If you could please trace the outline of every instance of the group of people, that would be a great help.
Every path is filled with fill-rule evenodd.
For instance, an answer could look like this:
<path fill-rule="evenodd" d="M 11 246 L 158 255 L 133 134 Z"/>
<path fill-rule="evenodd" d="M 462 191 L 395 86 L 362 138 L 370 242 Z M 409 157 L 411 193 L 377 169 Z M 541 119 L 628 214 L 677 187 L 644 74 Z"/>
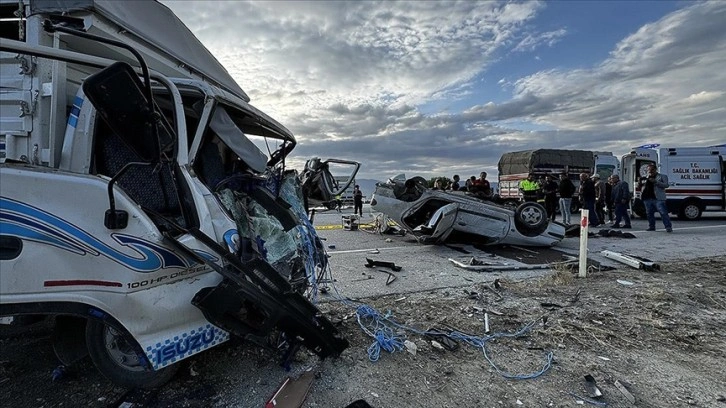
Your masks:
<path fill-rule="evenodd" d="M 607 217 L 613 228 L 632 228 L 631 221 L 628 211 L 630 204 L 631 195 L 628 183 L 620 179 L 618 174 L 611 175 L 605 182 L 597 173 L 592 176 L 586 173 L 581 173 L 578 194 L 580 202 L 583 208 L 589 210 L 589 227 L 596 227 L 604 224 Z M 529 174 L 527 179 L 521 181 L 519 187 L 523 197 L 524 201 L 539 201 L 540 197 L 544 197 L 544 206 L 550 219 L 555 222 L 558 203 L 562 217 L 562 222 L 569 225 L 571 220 L 569 211 L 576 188 L 574 184 L 566 173 L 561 173 L 559 182 L 554 181 L 554 175 L 548 174 L 542 182 L 535 181 L 535 174 Z M 669 185 L 667 176 L 657 172 L 656 166 L 650 165 L 647 176 L 640 179 L 639 184 L 641 188 L 641 198 L 645 206 L 649 226 L 647 231 L 655 231 L 655 212 L 659 213 L 663 222 L 666 232 L 672 232 L 672 226 L 666 205 L 666 195 L 665 190 Z"/>
<path fill-rule="evenodd" d="M 472 176 L 464 182 L 464 186 L 461 186 L 461 180 L 458 174 L 453 175 L 452 181 L 447 184 L 441 179 L 435 180 L 433 188 L 441 190 L 462 191 L 469 192 L 482 198 L 492 198 L 494 195 L 490 183 L 487 179 L 487 173 L 483 171 L 480 174 L 479 178 Z"/>

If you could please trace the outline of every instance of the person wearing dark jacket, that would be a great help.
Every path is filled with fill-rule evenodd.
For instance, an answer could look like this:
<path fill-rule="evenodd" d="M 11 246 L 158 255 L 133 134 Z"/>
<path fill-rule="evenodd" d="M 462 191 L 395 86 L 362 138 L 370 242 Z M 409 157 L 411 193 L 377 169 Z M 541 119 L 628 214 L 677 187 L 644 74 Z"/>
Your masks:
<path fill-rule="evenodd" d="M 600 225 L 600 221 L 597 214 L 595 206 L 596 204 L 596 191 L 594 183 L 587 173 L 580 173 L 580 188 L 579 195 L 583 208 L 589 210 L 589 227 L 596 227 Z"/>
<path fill-rule="evenodd" d="M 562 215 L 562 219 L 563 223 L 569 225 L 571 220 L 570 215 L 571 202 L 575 191 L 575 187 L 573 182 L 569 178 L 567 173 L 561 173 L 560 176 L 560 181 L 558 186 L 558 190 L 560 198 L 559 201 L 559 205 L 560 211 Z"/>
<path fill-rule="evenodd" d="M 546 175 L 546 180 L 542 187 L 542 190 L 544 194 L 544 198 L 545 208 L 547 212 L 548 218 L 555 222 L 556 215 L 557 199 L 557 195 L 559 187 L 557 182 L 554 181 L 554 176 L 550 174 Z"/>
<path fill-rule="evenodd" d="M 640 179 L 641 192 L 641 198 L 646 208 L 647 217 L 649 226 L 647 231 L 655 231 L 655 212 L 658 212 L 664 225 L 666 232 L 672 232 L 672 225 L 666 204 L 666 194 L 665 190 L 669 185 L 669 181 L 667 176 L 659 173 L 655 165 L 648 166 L 648 176 Z"/>
<path fill-rule="evenodd" d="M 619 175 L 615 174 L 611 176 L 613 186 L 612 189 L 612 197 L 615 208 L 615 221 L 612 228 L 622 228 L 631 229 L 631 220 L 628 214 L 628 208 L 630 200 L 630 192 L 628 183 L 624 181 L 619 181 Z M 620 223 L 621 221 L 625 222 L 621 227 Z"/>
<path fill-rule="evenodd" d="M 353 193 L 354 203 L 354 214 L 357 214 L 362 217 L 362 216 L 363 195 L 360 189 L 359 185 L 355 185 Z"/>

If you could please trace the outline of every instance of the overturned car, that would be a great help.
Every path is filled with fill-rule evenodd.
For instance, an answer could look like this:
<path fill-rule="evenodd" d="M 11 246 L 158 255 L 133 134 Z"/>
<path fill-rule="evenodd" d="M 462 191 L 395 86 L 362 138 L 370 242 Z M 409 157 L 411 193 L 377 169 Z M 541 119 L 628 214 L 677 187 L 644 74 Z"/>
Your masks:
<path fill-rule="evenodd" d="M 372 208 L 387 215 L 423 243 L 441 243 L 454 240 L 487 244 L 507 244 L 529 246 L 553 246 L 565 237 L 565 226 L 556 222 L 549 222 L 544 207 L 536 203 L 524 203 L 515 208 L 499 204 L 489 199 L 483 199 L 474 194 L 461 191 L 448 191 L 428 189 L 426 180 L 420 177 L 406 179 L 404 175 L 399 175 L 383 183 L 378 183 L 371 201 Z"/>

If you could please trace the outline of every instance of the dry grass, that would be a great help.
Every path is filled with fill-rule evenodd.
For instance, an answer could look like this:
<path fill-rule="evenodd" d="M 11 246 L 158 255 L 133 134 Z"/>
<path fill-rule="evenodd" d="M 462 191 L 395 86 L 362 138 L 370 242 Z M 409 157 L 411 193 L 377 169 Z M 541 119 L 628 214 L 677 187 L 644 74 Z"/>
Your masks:
<path fill-rule="evenodd" d="M 538 281 L 539 287 L 552 286 L 557 286 L 570 285 L 574 282 L 575 278 L 573 274 L 567 266 L 563 264 L 553 264 L 552 268 L 553 272 L 545 276 Z"/>

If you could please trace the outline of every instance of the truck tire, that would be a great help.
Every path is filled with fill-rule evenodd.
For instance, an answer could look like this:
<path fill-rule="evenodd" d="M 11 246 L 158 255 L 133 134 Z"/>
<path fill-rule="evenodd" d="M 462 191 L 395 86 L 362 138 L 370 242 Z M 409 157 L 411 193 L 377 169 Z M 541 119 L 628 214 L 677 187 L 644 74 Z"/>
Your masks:
<path fill-rule="evenodd" d="M 515 212 L 515 226 L 518 232 L 526 236 L 537 236 L 544 232 L 547 228 L 549 220 L 548 219 L 546 209 L 540 204 L 533 202 L 525 202 L 518 206 Z"/>
<path fill-rule="evenodd" d="M 679 219 L 687 220 L 690 221 L 697 220 L 701 217 L 702 213 L 702 209 L 697 200 L 688 200 L 680 207 L 678 215 Z"/>
<path fill-rule="evenodd" d="M 86 324 L 86 341 L 90 358 L 101 374 L 113 383 L 125 388 L 154 389 L 168 382 L 175 374 L 179 365 L 175 364 L 156 371 L 150 367 L 146 358 L 137 344 L 128 333 L 119 331 L 100 321 L 90 319 Z"/>

